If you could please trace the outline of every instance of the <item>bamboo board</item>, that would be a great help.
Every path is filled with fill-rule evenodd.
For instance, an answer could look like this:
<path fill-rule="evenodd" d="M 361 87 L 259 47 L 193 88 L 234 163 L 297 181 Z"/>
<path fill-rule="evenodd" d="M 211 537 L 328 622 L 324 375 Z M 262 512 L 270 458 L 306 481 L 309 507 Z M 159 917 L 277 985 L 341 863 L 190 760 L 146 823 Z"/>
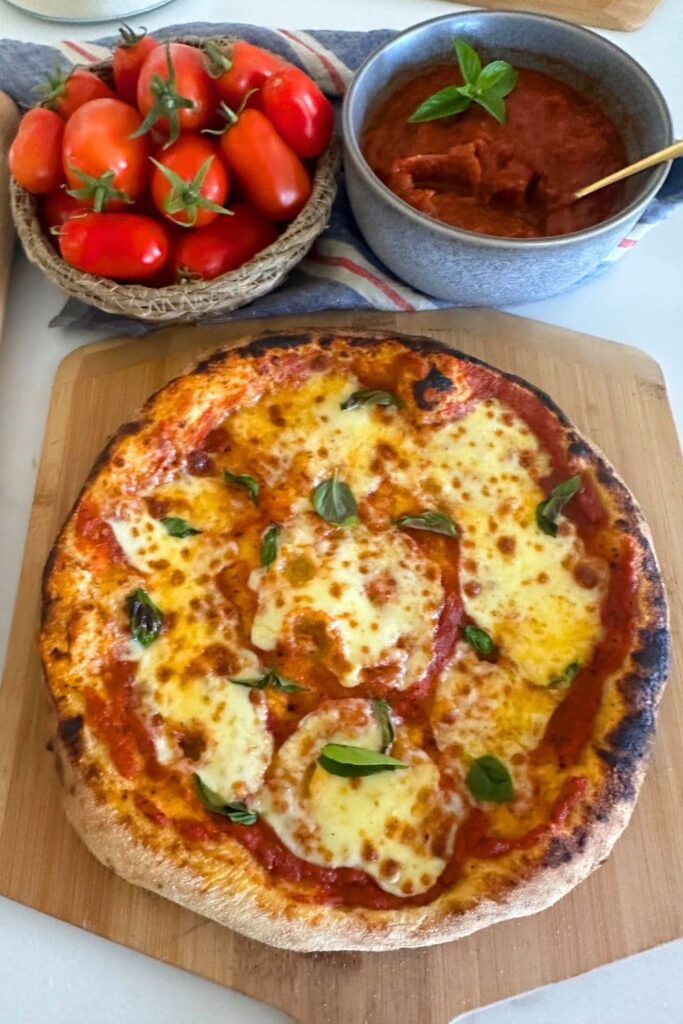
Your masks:
<path fill-rule="evenodd" d="M 445 1024 L 460 1012 L 578 973 L 683 935 L 683 817 L 680 813 L 680 778 L 683 773 L 683 701 L 679 666 L 664 698 L 653 766 L 631 825 L 604 867 L 552 909 L 534 917 L 503 923 L 453 944 L 408 953 L 307 955 L 275 950 L 240 937 L 165 900 L 120 881 L 92 858 L 63 818 L 48 742 L 49 729 L 34 638 L 38 622 L 40 573 L 53 539 L 105 438 L 153 392 L 201 352 L 244 334 L 281 327 L 336 326 L 374 327 L 430 334 L 529 379 L 555 396 L 576 424 L 606 452 L 639 498 L 653 530 L 671 600 L 674 638 L 683 631 L 679 584 L 683 577 L 683 550 L 679 538 L 683 509 L 683 465 L 660 368 L 646 355 L 634 349 L 491 311 L 466 311 L 407 314 L 327 314 L 207 328 L 171 328 L 145 340 L 114 339 L 76 350 L 63 361 L 55 380 L 0 701 L 0 893 L 59 918 L 278 1006 L 302 1024 Z"/>
<path fill-rule="evenodd" d="M 662 0 L 477 0 L 477 7 L 522 11 L 554 16 L 574 23 L 614 30 L 631 31 L 639 29 L 653 14 Z"/>

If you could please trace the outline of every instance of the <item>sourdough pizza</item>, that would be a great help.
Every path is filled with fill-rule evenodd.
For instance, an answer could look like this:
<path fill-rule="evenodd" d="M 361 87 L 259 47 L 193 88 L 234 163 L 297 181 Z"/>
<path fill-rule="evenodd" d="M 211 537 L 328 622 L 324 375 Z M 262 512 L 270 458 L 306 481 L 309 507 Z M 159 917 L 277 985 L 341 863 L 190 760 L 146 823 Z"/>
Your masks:
<path fill-rule="evenodd" d="M 629 819 L 642 777 L 668 661 L 667 608 L 649 536 L 635 501 L 607 463 L 547 397 L 528 384 L 428 339 L 350 333 L 270 335 L 212 355 L 151 398 L 135 421 L 122 427 L 102 453 L 59 537 L 46 569 L 41 652 L 57 719 L 57 748 L 68 816 L 94 854 L 120 875 L 263 942 L 300 950 L 385 949 L 442 942 L 501 919 L 535 912 L 553 903 L 603 860 Z"/>

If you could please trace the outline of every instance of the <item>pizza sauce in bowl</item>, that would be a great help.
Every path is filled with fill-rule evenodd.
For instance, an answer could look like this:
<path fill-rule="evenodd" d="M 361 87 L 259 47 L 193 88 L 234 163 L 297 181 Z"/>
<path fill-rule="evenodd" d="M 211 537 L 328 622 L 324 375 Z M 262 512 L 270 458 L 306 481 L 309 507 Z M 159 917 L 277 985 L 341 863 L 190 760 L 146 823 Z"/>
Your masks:
<path fill-rule="evenodd" d="M 547 16 L 508 11 L 480 11 L 446 15 L 414 26 L 386 41 L 356 72 L 344 100 L 342 119 L 346 186 L 352 211 L 368 247 L 390 271 L 417 291 L 460 305 L 500 306 L 543 299 L 569 289 L 604 268 L 664 182 L 669 168 L 665 164 L 576 202 L 573 195 L 580 188 L 670 144 L 673 131 L 669 112 L 658 86 L 628 54 L 591 31 Z"/>
<path fill-rule="evenodd" d="M 369 166 L 392 192 L 416 209 L 444 223 L 482 234 L 522 238 L 567 234 L 597 224 L 613 214 L 623 195 L 623 186 L 616 185 L 573 203 L 574 191 L 617 170 L 627 163 L 624 143 L 615 126 L 598 105 L 572 87 L 542 72 L 519 67 L 517 84 L 505 99 L 506 123 L 499 123 L 489 112 L 474 103 L 460 113 L 420 123 L 409 121 L 414 111 L 432 95 L 464 80 L 453 63 L 427 68 L 397 87 L 377 108 L 366 123 L 360 146 Z"/>

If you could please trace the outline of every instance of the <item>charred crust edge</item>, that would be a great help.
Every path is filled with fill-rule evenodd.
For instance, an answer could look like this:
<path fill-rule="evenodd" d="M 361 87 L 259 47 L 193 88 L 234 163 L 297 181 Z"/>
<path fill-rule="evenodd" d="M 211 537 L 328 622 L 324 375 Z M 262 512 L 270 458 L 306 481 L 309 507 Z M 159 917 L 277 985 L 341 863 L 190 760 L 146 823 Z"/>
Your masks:
<path fill-rule="evenodd" d="M 61 719 L 58 724 L 58 735 L 71 760 L 78 760 L 81 754 L 82 748 L 82 731 L 84 723 L 84 719 L 82 714 L 79 714 L 65 719 Z"/>

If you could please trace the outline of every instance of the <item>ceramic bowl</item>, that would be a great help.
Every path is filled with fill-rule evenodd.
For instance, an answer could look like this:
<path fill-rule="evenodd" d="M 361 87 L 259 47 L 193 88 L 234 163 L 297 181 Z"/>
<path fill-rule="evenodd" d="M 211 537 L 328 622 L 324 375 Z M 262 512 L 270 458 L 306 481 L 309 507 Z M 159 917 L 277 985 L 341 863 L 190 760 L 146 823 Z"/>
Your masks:
<path fill-rule="evenodd" d="M 620 130 L 631 162 L 672 143 L 672 123 L 666 103 L 656 84 L 636 61 L 612 43 L 583 28 L 546 16 L 513 12 L 488 11 L 447 15 L 416 25 L 387 42 L 361 65 L 345 98 L 343 116 L 346 179 L 351 205 L 360 229 L 371 249 L 397 276 L 424 293 L 464 305 L 505 305 L 541 299 L 564 291 L 591 274 L 627 234 L 664 181 L 670 164 L 662 165 L 628 179 L 619 209 L 606 222 L 563 236 L 518 239 L 487 236 L 440 223 L 410 206 L 391 192 L 372 171 L 361 153 L 359 142 L 366 119 L 390 92 L 396 79 L 401 81 L 432 63 L 446 63 L 453 58 L 452 40 L 457 35 L 479 51 L 484 61 L 503 58 L 514 65 L 544 72 L 573 85 L 594 100 Z"/>

